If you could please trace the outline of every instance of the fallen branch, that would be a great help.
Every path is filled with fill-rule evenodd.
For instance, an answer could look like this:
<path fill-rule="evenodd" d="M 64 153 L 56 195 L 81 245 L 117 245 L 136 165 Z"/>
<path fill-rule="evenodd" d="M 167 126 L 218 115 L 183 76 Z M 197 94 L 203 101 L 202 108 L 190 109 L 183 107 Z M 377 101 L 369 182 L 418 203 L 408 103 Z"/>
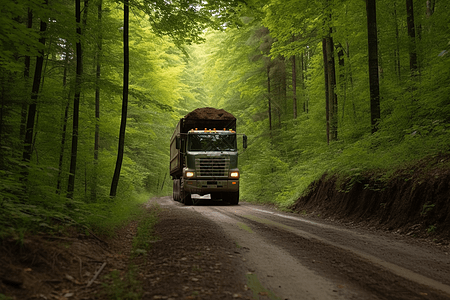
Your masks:
<path fill-rule="evenodd" d="M 108 263 L 104 262 L 100 268 L 95 274 L 93 278 L 89 281 L 86 287 L 90 287 L 94 281 L 95 281 L 106 265 Z"/>

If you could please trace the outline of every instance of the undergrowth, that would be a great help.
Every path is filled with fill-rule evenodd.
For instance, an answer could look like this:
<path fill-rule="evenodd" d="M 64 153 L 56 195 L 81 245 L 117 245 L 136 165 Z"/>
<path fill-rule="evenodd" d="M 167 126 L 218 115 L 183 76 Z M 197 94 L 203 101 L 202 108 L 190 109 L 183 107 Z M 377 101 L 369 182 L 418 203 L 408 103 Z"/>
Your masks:
<path fill-rule="evenodd" d="M 107 299 L 127 299 L 131 300 L 136 299 L 142 299 L 143 283 L 138 278 L 137 267 L 131 262 L 126 273 L 121 275 L 117 269 L 105 276 L 108 282 L 103 284 L 103 292 Z M 132 246 L 132 258 L 141 255 L 146 255 L 152 243 L 157 240 L 157 238 L 154 233 L 154 227 L 158 220 L 157 215 L 160 210 L 159 206 L 155 204 L 150 209 L 142 209 L 142 206 L 139 206 L 139 210 L 135 211 L 133 217 L 138 223 L 137 231 L 136 235 L 133 239 Z"/>
<path fill-rule="evenodd" d="M 103 283 L 103 293 L 108 299 L 121 300 L 125 299 L 130 300 L 137 300 L 142 298 L 143 289 L 142 282 L 137 279 L 138 275 L 137 269 L 135 265 L 130 265 L 127 271 L 122 277 L 119 270 L 115 270 L 106 275 L 105 279 L 109 281 L 108 283 Z"/>
<path fill-rule="evenodd" d="M 283 208 L 291 206 L 298 198 L 307 193 L 311 184 L 326 174 L 337 177 L 348 185 L 359 180 L 365 176 L 376 176 L 380 182 L 387 181 L 392 177 L 399 168 L 416 168 L 418 161 L 427 157 L 431 158 L 450 152 L 450 133 L 444 130 L 427 134 L 418 134 L 418 128 L 411 132 L 405 132 L 403 136 L 392 136 L 390 130 L 381 130 L 374 134 L 369 134 L 352 141 L 339 140 L 328 144 L 324 141 L 320 143 L 308 143 L 308 137 L 304 136 L 305 140 L 297 139 L 292 139 L 291 144 L 284 144 L 277 147 L 265 147 L 262 140 L 255 141 L 255 145 L 249 145 L 248 151 L 241 167 L 243 169 L 241 186 L 242 200 L 261 203 L 271 203 Z M 292 130 L 288 130 L 285 135 L 294 134 L 300 130 L 294 127 Z M 441 162 L 439 167 L 450 168 L 450 162 Z M 280 151 L 284 146 L 286 150 Z"/>
<path fill-rule="evenodd" d="M 141 213 L 137 219 L 138 223 L 137 233 L 133 240 L 132 249 L 133 255 L 137 256 L 141 254 L 146 254 L 151 244 L 157 240 L 157 238 L 154 234 L 154 227 L 158 220 L 157 215 L 160 210 L 159 206 L 155 204 L 148 210 L 141 210 Z"/>
<path fill-rule="evenodd" d="M 116 229 L 139 214 L 141 210 L 140 205 L 149 198 L 149 195 L 130 193 L 126 199 L 118 197 L 113 200 L 108 198 L 94 203 L 86 203 L 79 201 L 69 200 L 64 197 L 56 195 L 51 199 L 29 201 L 25 204 L 16 199 L 4 198 L 0 200 L 0 239 L 7 237 L 12 237 L 21 242 L 26 235 L 40 233 L 59 235 L 64 235 L 67 228 L 76 228 L 81 231 L 89 233 L 91 230 L 99 234 L 112 235 Z"/>

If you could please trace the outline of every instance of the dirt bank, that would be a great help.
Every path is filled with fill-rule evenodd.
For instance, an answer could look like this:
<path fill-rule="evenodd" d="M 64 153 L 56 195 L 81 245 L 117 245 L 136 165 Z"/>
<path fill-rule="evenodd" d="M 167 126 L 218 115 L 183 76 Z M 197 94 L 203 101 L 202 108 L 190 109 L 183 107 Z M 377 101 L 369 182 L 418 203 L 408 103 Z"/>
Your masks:
<path fill-rule="evenodd" d="M 384 174 L 364 174 L 357 177 L 347 178 L 340 176 L 324 174 L 318 181 L 311 184 L 307 194 L 299 198 L 291 208 L 298 213 L 307 214 L 338 220 L 343 222 L 363 225 L 378 229 L 424 238 L 428 238 L 437 243 L 447 244 L 450 239 L 450 155 L 442 155 L 422 160 L 414 165 L 399 169 L 386 180 Z"/>

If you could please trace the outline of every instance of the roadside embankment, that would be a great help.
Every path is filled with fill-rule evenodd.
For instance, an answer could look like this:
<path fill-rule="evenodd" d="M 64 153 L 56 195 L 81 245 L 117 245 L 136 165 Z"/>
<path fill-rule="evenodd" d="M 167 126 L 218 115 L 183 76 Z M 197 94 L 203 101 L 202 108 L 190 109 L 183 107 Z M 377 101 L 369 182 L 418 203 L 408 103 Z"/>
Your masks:
<path fill-rule="evenodd" d="M 438 243 L 447 244 L 450 239 L 450 156 L 446 155 L 425 159 L 412 166 L 405 167 L 397 170 L 389 176 L 381 173 L 368 173 L 350 177 L 325 174 L 317 181 L 311 184 L 306 194 L 299 198 L 291 208 L 298 213 L 315 215 L 324 218 L 339 220 L 343 222 L 364 225 L 375 228 L 423 238 L 429 238 Z"/>

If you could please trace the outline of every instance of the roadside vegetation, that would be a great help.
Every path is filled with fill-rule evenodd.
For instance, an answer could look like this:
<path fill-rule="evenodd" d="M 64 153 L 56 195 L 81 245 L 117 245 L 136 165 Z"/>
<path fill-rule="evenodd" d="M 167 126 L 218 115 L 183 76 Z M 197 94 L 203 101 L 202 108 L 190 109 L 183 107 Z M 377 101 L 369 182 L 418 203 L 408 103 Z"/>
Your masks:
<path fill-rule="evenodd" d="M 238 130 L 249 136 L 249 148 L 240 155 L 240 167 L 242 171 L 242 198 L 248 201 L 268 202 L 287 207 L 307 192 L 310 184 L 325 174 L 341 176 L 345 180 L 352 177 L 354 181 L 375 174 L 384 181 L 395 175 L 397 169 L 415 166 L 419 160 L 447 154 L 450 149 L 450 137 L 448 112 L 450 107 L 449 89 L 450 75 L 449 32 L 446 16 L 447 4 L 432 1 L 427 4 L 413 1 L 390 1 L 377 1 L 376 22 L 368 16 L 373 13 L 367 6 L 375 1 L 358 2 L 344 1 L 268 1 L 254 5 L 252 11 L 246 11 L 245 26 L 238 29 L 229 27 L 225 32 L 210 32 L 205 45 L 194 49 L 202 67 L 207 95 L 215 107 L 223 107 L 238 117 Z M 373 49 L 373 32 L 368 33 L 368 27 L 377 29 L 377 48 Z M 438 166 L 444 169 L 450 168 L 446 161 Z M 374 70 L 373 58 L 377 59 Z"/>
<path fill-rule="evenodd" d="M 386 182 L 397 177 L 408 182 L 413 174 L 420 179 L 411 189 L 422 188 L 419 166 L 429 176 L 439 176 L 447 171 L 430 173 L 426 170 L 450 170 L 450 134 L 450 29 L 447 22 L 450 4 L 445 1 L 376 0 L 359 1 L 300 0 L 230 1 L 165 1 L 49 1 L 20 0 L 5 2 L 0 13 L 0 242 L 23 244 L 27 236 L 62 236 L 74 233 L 113 237 L 117 230 L 134 220 L 139 223 L 132 253 L 134 258 L 144 255 L 156 238 L 152 232 L 158 208 L 149 213 L 141 207 L 150 197 L 172 195 L 172 183 L 169 174 L 169 143 L 174 127 L 180 118 L 196 108 L 210 106 L 224 109 L 236 116 L 238 132 L 248 135 L 248 149 L 240 151 L 241 197 L 243 201 L 274 204 L 286 210 L 311 191 L 311 185 L 325 174 L 337 179 L 336 189 L 350 190 L 353 183 L 362 184 L 367 177 Z M 439 202 L 428 198 L 418 202 L 413 213 L 417 224 L 407 224 L 409 233 L 414 226 L 430 235 L 443 233 L 447 198 Z M 131 263 L 125 282 L 114 272 L 110 274 L 109 298 L 139 298 L 141 290 Z M 390 203 L 380 198 L 374 214 L 389 211 Z M 300 207 L 301 214 L 307 214 L 307 209 Z M 10 298 L 0 293 L 0 300 Z M 369 183 L 367 189 L 377 189 Z"/>
<path fill-rule="evenodd" d="M 74 226 L 85 232 L 112 234 L 116 228 L 135 217 L 140 204 L 153 195 L 171 195 L 172 185 L 168 174 L 170 137 L 179 118 L 195 108 L 209 106 L 225 109 L 238 118 L 238 132 L 249 136 L 249 148 L 240 154 L 242 200 L 272 204 L 287 208 L 308 191 L 309 185 L 324 174 L 337 175 L 355 181 L 367 174 L 378 174 L 383 180 L 395 175 L 396 168 L 415 165 L 418 160 L 449 153 L 450 67 L 448 12 L 449 4 L 441 1 L 416 2 L 379 0 L 375 10 L 366 5 L 376 1 L 247 1 L 246 5 L 239 1 L 215 1 L 207 7 L 201 0 L 195 13 L 176 1 L 147 6 L 137 2 L 128 2 L 131 13 L 127 22 L 124 4 L 108 1 L 65 3 L 22 0 L 6 4 L 0 15 L 1 28 L 9 35 L 2 35 L 0 55 L 0 239 L 11 235 L 21 241 L 25 235 L 43 231 L 61 235 L 66 227 Z M 442 162 L 440 167 L 448 168 L 448 162 Z"/>

